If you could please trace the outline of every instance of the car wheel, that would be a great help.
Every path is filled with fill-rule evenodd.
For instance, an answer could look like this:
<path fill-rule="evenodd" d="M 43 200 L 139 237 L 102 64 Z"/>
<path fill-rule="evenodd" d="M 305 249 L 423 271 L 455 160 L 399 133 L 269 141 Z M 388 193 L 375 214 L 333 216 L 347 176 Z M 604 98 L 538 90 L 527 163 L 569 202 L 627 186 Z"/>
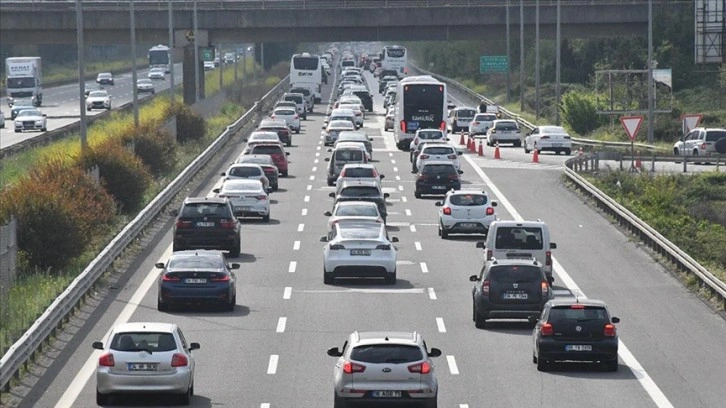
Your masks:
<path fill-rule="evenodd" d="M 270 215 L 268 212 L 268 214 L 263 216 L 262 219 L 265 222 L 269 222 L 270 220 Z"/>
<path fill-rule="evenodd" d="M 527 144 L 525 141 L 524 146 L 524 151 L 526 154 L 530 153 L 530 151 L 527 146 Z"/>
<path fill-rule="evenodd" d="M 571 155 L 571 149 L 564 149 L 564 154 L 568 156 Z"/>
<path fill-rule="evenodd" d="M 520 141 L 515 141 L 514 144 L 515 147 L 520 147 L 522 146 L 522 142 Z"/>
<path fill-rule="evenodd" d="M 92 111 L 92 108 L 87 108 L 87 111 Z"/>
<path fill-rule="evenodd" d="M 44 126 L 42 129 L 41 127 L 41 132 L 46 132 L 47 130 L 46 126 L 45 128 Z"/>
<path fill-rule="evenodd" d="M 15 129 L 14 132 L 17 133 L 21 133 L 21 130 Z"/>
<path fill-rule="evenodd" d="M 286 147 L 291 147 L 292 143 L 290 139 L 289 141 L 286 142 Z M 298 131 L 295 133 L 299 133 L 299 129 Z"/>
<path fill-rule="evenodd" d="M 449 234 L 443 226 L 440 226 L 440 235 L 442 239 L 447 239 L 449 236 Z"/>
<path fill-rule="evenodd" d="M 300 129 L 298 129 L 300 128 L 296 129 L 295 133 L 298 134 L 300 133 Z M 291 144 L 286 145 L 289 147 Z"/>
<path fill-rule="evenodd" d="M 169 308 L 167 304 L 161 301 L 161 299 L 157 299 L 157 310 L 161 312 L 165 312 L 169 310 Z"/>
<path fill-rule="evenodd" d="M 334 186 L 335 182 L 331 180 L 327 180 L 327 185 L 330 186 Z"/>
<path fill-rule="evenodd" d="M 614 372 L 618 371 L 619 365 L 618 360 L 616 357 L 614 360 L 610 360 L 605 362 L 605 366 L 607 371 Z"/>
<path fill-rule="evenodd" d="M 101 406 L 108 405 L 110 400 L 110 394 L 103 394 L 96 390 L 96 404 Z"/>
<path fill-rule="evenodd" d="M 421 194 L 417 191 L 415 191 L 414 194 L 415 198 L 421 198 Z"/>
<path fill-rule="evenodd" d="M 307 120 L 307 115 L 306 114 L 302 116 L 303 121 L 304 120 Z"/>
<path fill-rule="evenodd" d="M 278 191 L 279 187 L 279 185 L 278 184 L 274 184 L 272 187 L 273 191 Z"/>
<path fill-rule="evenodd" d="M 673 151 L 673 155 L 676 156 L 680 156 L 680 153 L 678 148 L 674 148 Z"/>
<path fill-rule="evenodd" d="M 235 310 L 236 302 L 236 295 L 233 295 L 230 300 L 226 306 L 226 310 L 230 312 L 234 311 Z"/>
<path fill-rule="evenodd" d="M 535 364 L 537 364 L 538 360 L 533 350 L 532 357 L 532 362 Z"/>
<path fill-rule="evenodd" d="M 239 241 L 229 250 L 229 255 L 234 258 L 239 257 L 241 250 L 240 248 L 241 244 Z"/>
<path fill-rule="evenodd" d="M 186 406 L 190 405 L 191 399 L 191 386 L 185 393 L 180 395 L 179 398 L 179 404 L 182 405 Z"/>
<path fill-rule="evenodd" d="M 333 273 L 328 273 L 328 272 L 324 270 L 324 284 L 329 285 L 334 284 L 335 280 L 335 277 Z"/>
<path fill-rule="evenodd" d="M 348 408 L 349 405 L 348 404 L 344 399 L 338 396 L 334 392 L 334 408 Z"/>
<path fill-rule="evenodd" d="M 486 326 L 486 318 L 485 318 L 478 313 L 478 311 L 475 305 L 474 310 L 474 317 L 475 327 L 479 329 L 484 329 Z"/>
<path fill-rule="evenodd" d="M 391 274 L 387 274 L 385 278 L 386 283 L 389 284 L 393 285 L 396 284 L 397 278 L 397 272 L 395 269 L 394 272 Z"/>

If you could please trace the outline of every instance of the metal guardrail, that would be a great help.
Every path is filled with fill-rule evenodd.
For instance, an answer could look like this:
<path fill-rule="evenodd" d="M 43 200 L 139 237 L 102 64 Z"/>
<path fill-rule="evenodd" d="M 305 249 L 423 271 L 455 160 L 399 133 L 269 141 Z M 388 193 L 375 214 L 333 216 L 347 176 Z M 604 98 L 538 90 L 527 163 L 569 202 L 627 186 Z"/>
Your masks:
<path fill-rule="evenodd" d="M 598 207 L 616 219 L 619 224 L 625 227 L 632 233 L 636 235 L 651 248 L 677 266 L 680 271 L 685 272 L 697 278 L 701 288 L 709 291 L 712 296 L 718 298 L 724 308 L 726 308 L 726 284 L 715 276 L 678 247 L 627 209 L 605 194 L 573 170 L 565 167 L 565 175 L 570 180 L 582 191 L 594 199 Z"/>
<path fill-rule="evenodd" d="M 264 110 L 264 105 L 286 88 L 289 76 L 281 81 L 259 100 L 242 116 L 217 137 L 214 142 L 191 163 L 161 192 L 114 238 L 88 266 L 55 300 L 22 336 L 19 340 L 15 342 L 0 360 L 0 389 L 4 389 L 13 377 L 18 375 L 20 369 L 67 318 L 112 263 L 141 232 L 154 220 L 200 169 L 210 161 L 231 137 L 239 131 L 246 123 Z"/>

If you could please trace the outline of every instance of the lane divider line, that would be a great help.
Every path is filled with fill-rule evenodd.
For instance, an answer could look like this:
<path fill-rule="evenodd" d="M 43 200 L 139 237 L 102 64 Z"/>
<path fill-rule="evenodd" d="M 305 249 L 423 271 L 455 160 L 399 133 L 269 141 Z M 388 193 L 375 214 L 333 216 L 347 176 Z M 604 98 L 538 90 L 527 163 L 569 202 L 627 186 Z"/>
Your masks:
<path fill-rule="evenodd" d="M 267 374 L 272 375 L 276 374 L 278 362 L 279 360 L 279 355 L 272 354 L 270 357 L 267 370 Z"/>
<path fill-rule="evenodd" d="M 302 232 L 304 229 L 305 224 L 303 223 L 302 223 L 298 225 L 297 232 Z"/>
<path fill-rule="evenodd" d="M 414 224 L 411 224 L 409 227 L 411 232 L 416 232 L 416 228 Z"/>
<path fill-rule="evenodd" d="M 293 250 L 299 250 L 300 248 L 300 246 L 301 242 L 299 241 L 295 241 L 293 246 Z"/>
<path fill-rule="evenodd" d="M 296 270 L 297 262 L 295 261 L 290 261 L 289 267 L 288 270 L 289 273 L 294 273 Z"/>
<path fill-rule="evenodd" d="M 449 368 L 452 375 L 459 375 L 459 372 L 457 364 L 455 359 L 453 355 L 447 355 L 446 357 Z"/>
<path fill-rule="evenodd" d="M 429 271 L 426 262 L 420 262 L 420 266 L 422 273 L 428 273 Z"/>
<path fill-rule="evenodd" d="M 308 212 L 307 208 L 303 208 L 301 212 L 302 217 L 303 216 L 306 216 Z"/>
<path fill-rule="evenodd" d="M 412 214 L 410 209 L 405 209 L 405 212 L 406 216 L 411 216 Z"/>
<path fill-rule="evenodd" d="M 293 287 L 286 287 L 284 288 L 283 299 L 288 300 L 291 298 L 292 288 Z"/>
<path fill-rule="evenodd" d="M 441 333 L 445 333 L 446 332 L 446 328 L 442 317 L 437 317 L 436 320 L 437 327 L 439 332 Z"/>
<path fill-rule="evenodd" d="M 436 300 L 437 298 L 436 294 L 435 293 L 434 288 L 429 288 L 427 289 L 430 299 L 432 300 Z"/>
<path fill-rule="evenodd" d="M 304 198 L 304 202 L 309 202 L 310 200 L 310 196 L 306 195 Z"/>
<path fill-rule="evenodd" d="M 276 332 L 278 333 L 282 333 L 285 331 L 287 318 L 285 317 L 281 317 L 278 319 L 278 323 L 276 328 Z"/>
<path fill-rule="evenodd" d="M 414 242 L 415 247 L 417 251 L 421 251 L 422 249 L 421 243 L 419 241 L 415 241 L 417 242 Z"/>

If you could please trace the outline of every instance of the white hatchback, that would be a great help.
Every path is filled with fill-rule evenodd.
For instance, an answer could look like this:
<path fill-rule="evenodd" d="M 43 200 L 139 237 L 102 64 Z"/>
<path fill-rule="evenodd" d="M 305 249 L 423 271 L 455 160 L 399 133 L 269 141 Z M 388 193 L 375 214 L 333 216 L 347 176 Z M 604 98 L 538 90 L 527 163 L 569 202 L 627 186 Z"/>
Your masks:
<path fill-rule="evenodd" d="M 332 211 L 327 211 L 323 214 L 329 217 L 327 227 L 327 231 L 330 237 L 332 233 L 333 226 L 339 223 L 356 222 L 361 223 L 369 222 L 373 223 L 384 224 L 383 219 L 379 211 L 376 203 L 363 201 L 342 201 L 337 203 Z"/>
<path fill-rule="evenodd" d="M 286 107 L 280 107 L 275 109 L 270 116 L 271 119 L 280 120 L 285 122 L 291 130 L 293 130 L 298 134 L 300 133 L 301 127 L 300 117 L 295 109 L 290 108 Z"/>
<path fill-rule="evenodd" d="M 261 217 L 263 221 L 267 222 L 270 218 L 270 202 L 269 198 L 270 188 L 265 189 L 259 180 L 239 179 L 230 179 L 224 181 L 221 187 L 213 190 L 213 192 L 217 193 L 219 198 L 227 198 L 232 205 L 234 213 L 238 217 Z"/>
<path fill-rule="evenodd" d="M 495 120 L 487 132 L 487 146 L 493 146 L 497 143 L 511 143 L 516 147 L 520 147 L 522 143 L 522 138 L 518 123 L 514 120 L 504 119 L 506 120 Z"/>
<path fill-rule="evenodd" d="M 447 161 L 453 163 L 457 171 L 459 171 L 461 164 L 459 158 L 462 153 L 452 146 L 446 143 L 427 143 L 422 148 L 420 152 L 416 158 L 415 169 L 419 169 L 424 161 Z"/>
<path fill-rule="evenodd" d="M 443 201 L 436 202 L 435 206 L 440 207 L 439 213 L 438 232 L 442 239 L 446 239 L 450 233 L 475 234 L 487 234 L 491 223 L 497 219 L 494 208 L 497 206 L 497 202 L 491 201 L 485 192 L 477 190 L 453 190 L 447 193 Z"/>
<path fill-rule="evenodd" d="M 263 169 L 259 164 L 251 163 L 233 163 L 226 172 L 220 173 L 224 181 L 232 179 L 250 179 L 260 181 L 265 189 L 270 188 L 270 182 Z"/>

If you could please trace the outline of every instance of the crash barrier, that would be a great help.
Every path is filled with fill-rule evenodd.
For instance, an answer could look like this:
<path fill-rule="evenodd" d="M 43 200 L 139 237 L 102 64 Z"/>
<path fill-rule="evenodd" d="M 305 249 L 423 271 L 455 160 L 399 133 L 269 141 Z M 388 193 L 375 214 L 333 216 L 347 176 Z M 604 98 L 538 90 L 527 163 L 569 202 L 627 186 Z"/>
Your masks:
<path fill-rule="evenodd" d="M 10 380 L 14 377 L 19 378 L 20 369 L 31 359 L 49 337 L 55 333 L 85 299 L 93 288 L 95 283 L 111 265 L 148 225 L 153 222 L 156 218 L 194 176 L 219 152 L 221 148 L 249 122 L 266 112 L 268 105 L 275 102 L 276 98 L 288 88 L 289 75 L 274 87 L 258 101 L 241 117 L 227 128 L 193 161 L 131 221 L 71 283 L 21 337 L 10 348 L 0 360 L 0 389 L 8 389 Z"/>

